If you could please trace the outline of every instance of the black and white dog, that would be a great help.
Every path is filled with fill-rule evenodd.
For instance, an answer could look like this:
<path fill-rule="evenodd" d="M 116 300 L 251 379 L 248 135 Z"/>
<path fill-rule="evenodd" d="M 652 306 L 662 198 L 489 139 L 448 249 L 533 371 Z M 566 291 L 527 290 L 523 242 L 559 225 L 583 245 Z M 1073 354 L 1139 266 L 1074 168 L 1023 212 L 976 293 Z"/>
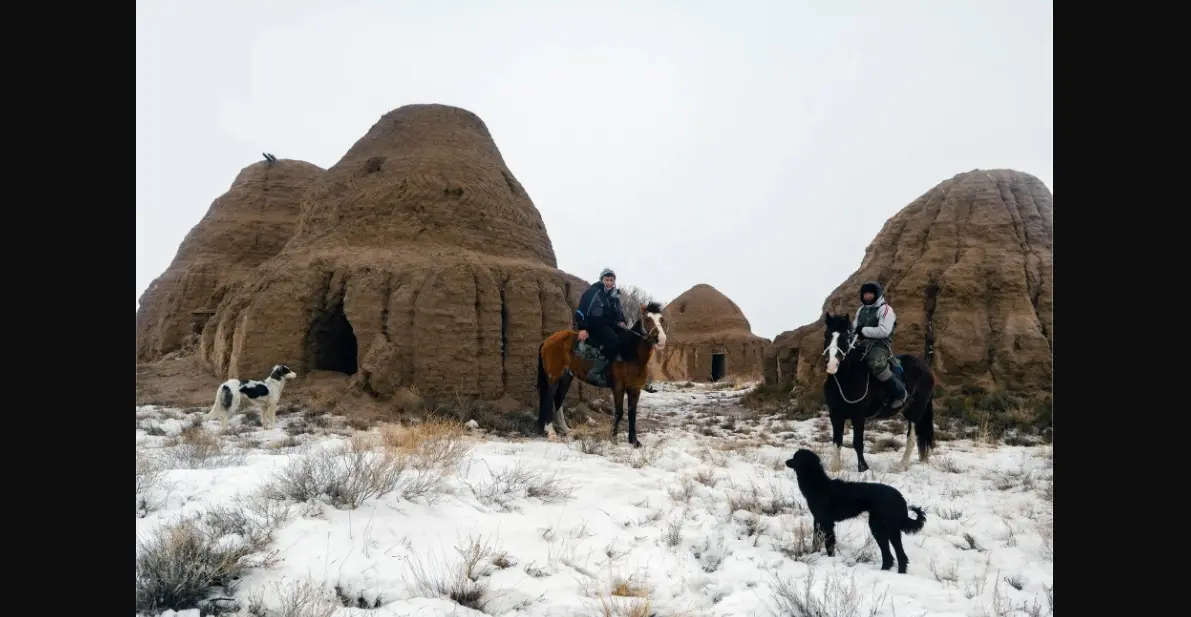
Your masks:
<path fill-rule="evenodd" d="M 907 571 L 908 559 L 901 542 L 901 533 L 913 534 L 921 531 L 925 523 L 925 514 L 921 508 L 908 505 L 903 495 L 895 488 L 882 483 L 852 482 L 830 478 L 823 469 L 820 458 L 812 450 L 800 449 L 785 464 L 796 473 L 798 485 L 813 516 L 815 532 L 823 534 L 828 556 L 833 555 L 836 542 L 834 525 L 838 522 L 856 517 L 865 512 L 869 514 L 869 527 L 882 555 L 882 570 L 890 570 L 894 560 L 889 547 L 891 543 L 896 554 L 899 574 Z M 909 517 L 908 510 L 913 510 L 917 515 L 916 519 Z"/>
<path fill-rule="evenodd" d="M 262 381 L 253 380 L 243 381 L 231 378 L 219 386 L 213 406 L 208 416 L 220 420 L 221 430 L 226 430 L 229 418 L 240 410 L 240 406 L 245 403 L 260 410 L 262 427 L 269 430 L 275 426 L 277 407 L 286 381 L 298 375 L 285 365 L 276 365 L 268 377 Z"/>

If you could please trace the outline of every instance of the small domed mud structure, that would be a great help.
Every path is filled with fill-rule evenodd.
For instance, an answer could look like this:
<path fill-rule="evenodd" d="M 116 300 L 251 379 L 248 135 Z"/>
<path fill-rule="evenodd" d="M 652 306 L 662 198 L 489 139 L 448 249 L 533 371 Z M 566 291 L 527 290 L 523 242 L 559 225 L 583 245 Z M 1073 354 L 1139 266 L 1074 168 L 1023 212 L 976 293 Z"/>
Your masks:
<path fill-rule="evenodd" d="M 1053 196 L 1037 177 L 1012 170 L 976 170 L 950 178 L 924 194 L 891 218 L 868 247 L 859 269 L 834 291 L 823 304 L 823 311 L 853 315 L 858 307 L 858 289 L 866 279 L 883 283 L 887 299 L 897 312 L 894 352 L 915 354 L 929 359 L 939 381 L 946 385 L 968 385 L 1031 394 L 1049 392 L 1051 382 L 1053 322 Z M 807 387 L 820 388 L 826 373 L 822 359 L 823 329 L 822 319 L 778 336 L 766 355 L 765 377 L 768 384 L 794 380 Z"/>
<path fill-rule="evenodd" d="M 170 267 L 150 285 L 142 295 L 136 315 L 136 357 L 138 362 L 151 361 L 195 343 L 222 296 L 263 262 L 279 253 L 291 236 L 298 219 L 302 195 L 325 170 L 306 162 L 282 159 L 272 163 L 263 160 L 241 170 L 228 191 L 213 202 L 205 216 L 195 225 L 182 242 Z"/>
<path fill-rule="evenodd" d="M 709 284 L 698 284 L 677 297 L 666 306 L 663 316 L 668 336 L 667 347 L 660 353 L 652 374 L 654 378 L 666 380 L 715 381 L 728 377 L 761 378 L 763 355 L 770 344 L 769 340 L 752 333 L 750 323 L 736 304 Z"/>
<path fill-rule="evenodd" d="M 573 307 L 587 283 L 556 268 L 555 254 L 539 212 L 506 165 L 482 120 L 466 110 L 442 105 L 409 105 L 385 114 L 336 164 L 322 174 L 306 194 L 295 233 L 281 252 L 260 266 L 244 284 L 225 296 L 202 334 L 201 353 L 217 375 L 262 376 L 272 365 L 283 361 L 300 374 L 326 370 L 352 376 L 351 384 L 381 400 L 410 385 L 425 395 L 497 398 L 507 395 L 525 403 L 533 399 L 538 347 L 548 334 L 570 326 Z"/>

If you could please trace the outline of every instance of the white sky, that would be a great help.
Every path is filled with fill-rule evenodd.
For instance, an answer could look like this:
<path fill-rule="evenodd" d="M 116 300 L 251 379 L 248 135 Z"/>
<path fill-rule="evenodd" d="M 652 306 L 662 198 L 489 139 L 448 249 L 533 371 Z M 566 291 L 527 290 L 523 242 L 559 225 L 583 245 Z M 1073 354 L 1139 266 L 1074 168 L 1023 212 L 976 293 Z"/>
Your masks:
<path fill-rule="evenodd" d="M 387 111 L 409 103 L 442 103 L 464 107 L 483 118 L 508 164 L 543 215 L 561 269 L 592 281 L 606 265 L 617 270 L 620 284 L 641 286 L 665 302 L 699 282 L 712 284 L 738 303 L 759 335 L 768 337 L 815 320 L 824 298 L 859 266 L 865 248 L 887 219 L 912 200 L 954 174 L 977 168 L 1012 168 L 1034 174 L 1053 190 L 1053 4 L 1022 0 L 683 1 L 444 0 L 439 2 L 392 0 L 211 0 L 199 2 L 137 0 L 136 294 L 168 267 L 182 239 L 242 168 L 260 159 L 262 151 L 330 167 Z"/>

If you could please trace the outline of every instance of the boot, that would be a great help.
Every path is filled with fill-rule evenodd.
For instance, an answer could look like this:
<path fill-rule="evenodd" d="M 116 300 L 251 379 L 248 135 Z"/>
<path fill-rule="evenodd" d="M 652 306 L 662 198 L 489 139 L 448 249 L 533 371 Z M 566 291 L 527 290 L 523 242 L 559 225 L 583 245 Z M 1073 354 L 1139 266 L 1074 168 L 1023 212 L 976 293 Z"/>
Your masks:
<path fill-rule="evenodd" d="M 901 378 L 893 373 L 888 367 L 883 371 L 877 375 L 877 379 L 885 384 L 888 393 L 892 399 L 890 403 L 891 408 L 897 409 L 903 406 L 907 397 L 907 392 Z"/>
<path fill-rule="evenodd" d="M 601 384 L 605 383 L 604 372 L 608 364 L 608 360 L 602 355 L 594 360 L 592 366 L 587 375 L 587 382 L 594 384 Z"/>

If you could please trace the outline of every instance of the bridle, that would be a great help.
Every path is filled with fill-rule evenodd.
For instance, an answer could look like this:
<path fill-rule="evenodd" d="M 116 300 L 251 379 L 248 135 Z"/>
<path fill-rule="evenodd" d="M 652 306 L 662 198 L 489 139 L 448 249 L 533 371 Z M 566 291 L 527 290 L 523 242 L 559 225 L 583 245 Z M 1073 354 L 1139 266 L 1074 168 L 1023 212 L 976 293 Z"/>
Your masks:
<path fill-rule="evenodd" d="M 659 329 L 659 324 L 654 323 L 650 330 L 644 334 L 638 332 L 631 326 L 621 327 L 626 331 L 643 340 L 649 343 L 649 336 L 655 331 Z M 643 316 L 637 323 L 640 323 L 647 317 Z"/>

